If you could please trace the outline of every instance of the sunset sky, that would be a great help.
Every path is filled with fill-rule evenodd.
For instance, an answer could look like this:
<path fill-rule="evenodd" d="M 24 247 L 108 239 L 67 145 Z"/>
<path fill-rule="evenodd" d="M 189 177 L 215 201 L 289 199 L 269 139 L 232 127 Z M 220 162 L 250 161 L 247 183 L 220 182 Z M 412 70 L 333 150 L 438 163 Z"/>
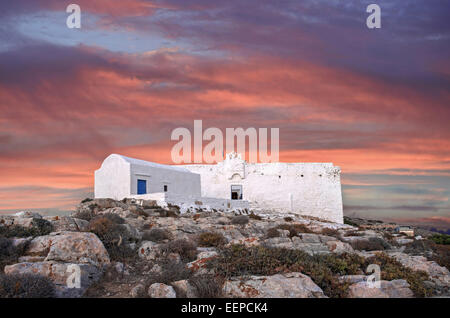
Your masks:
<path fill-rule="evenodd" d="M 390 220 L 428 224 L 445 229 L 450 228 L 450 0 L 354 1 L 308 0 L 171 0 L 167 1 L 135 0 L 72 0 L 0 1 L 0 214 L 27 209 L 38 211 L 68 211 L 82 199 L 93 195 L 93 174 L 106 156 L 113 153 L 171 164 L 170 150 L 175 143 L 169 139 L 173 129 L 179 127 L 192 129 L 194 119 L 202 119 L 204 127 L 265 127 L 280 128 L 280 162 L 331 162 L 341 167 L 345 214 Z M 82 9 L 82 29 L 69 29 L 66 25 L 66 6 L 76 2 Z M 381 6 L 382 28 L 369 30 L 366 26 L 366 8 L 372 2 Z"/>

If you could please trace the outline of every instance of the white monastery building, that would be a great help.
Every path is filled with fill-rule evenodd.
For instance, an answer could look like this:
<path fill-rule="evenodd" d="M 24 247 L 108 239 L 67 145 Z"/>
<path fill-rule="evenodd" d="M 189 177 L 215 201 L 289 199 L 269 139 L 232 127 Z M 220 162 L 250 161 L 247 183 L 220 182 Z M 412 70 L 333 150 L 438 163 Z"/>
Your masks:
<path fill-rule="evenodd" d="M 340 176 L 340 168 L 328 163 L 248 163 L 235 153 L 226 154 L 225 160 L 216 164 L 170 165 L 164 165 L 130 158 L 115 154 L 108 156 L 102 164 L 101 168 L 95 171 L 95 198 L 112 198 L 118 200 L 128 198 L 157 200 L 160 205 L 172 204 L 180 206 L 181 211 L 200 209 L 228 211 L 254 211 L 266 213 L 280 212 L 311 216 L 343 224 L 343 209 Z"/>

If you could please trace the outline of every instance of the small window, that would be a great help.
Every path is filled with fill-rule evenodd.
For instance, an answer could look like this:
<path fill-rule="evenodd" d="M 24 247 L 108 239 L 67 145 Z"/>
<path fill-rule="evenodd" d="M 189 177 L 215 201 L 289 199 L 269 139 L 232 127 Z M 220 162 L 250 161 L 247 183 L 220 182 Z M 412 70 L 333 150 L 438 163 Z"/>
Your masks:
<path fill-rule="evenodd" d="M 242 185 L 232 185 L 231 188 L 231 200 L 242 200 L 243 197 L 242 192 Z"/>
<path fill-rule="evenodd" d="M 164 185 L 164 192 L 167 192 L 168 190 L 168 186 L 166 185 Z"/>

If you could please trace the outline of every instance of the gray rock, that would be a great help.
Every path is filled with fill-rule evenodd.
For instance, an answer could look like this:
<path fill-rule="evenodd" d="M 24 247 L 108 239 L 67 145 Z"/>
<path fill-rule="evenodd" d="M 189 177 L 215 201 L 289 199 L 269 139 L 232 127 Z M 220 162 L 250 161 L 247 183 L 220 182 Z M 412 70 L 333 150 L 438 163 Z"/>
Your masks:
<path fill-rule="evenodd" d="M 410 298 L 414 296 L 409 284 L 404 280 L 394 280 L 392 281 L 380 281 L 380 288 L 374 287 L 365 281 L 359 282 L 354 284 L 349 287 L 349 298 Z"/>
<path fill-rule="evenodd" d="M 102 243 L 95 234 L 86 232 L 69 232 L 65 231 L 63 232 L 52 233 L 49 235 L 37 237 L 32 240 L 26 254 L 30 256 L 46 256 L 46 261 L 56 261 L 69 263 L 86 264 L 91 264 L 95 266 L 101 266 L 110 262 L 108 253 Z"/>
<path fill-rule="evenodd" d="M 306 275 L 299 273 L 289 273 L 285 274 L 278 274 L 271 276 L 252 276 L 248 279 L 244 281 L 239 278 L 232 279 L 225 282 L 223 289 L 223 292 L 226 297 L 265 298 L 322 298 L 326 297 L 321 289 Z"/>
<path fill-rule="evenodd" d="M 450 286 L 450 273 L 448 269 L 439 265 L 433 261 L 428 261 L 425 257 L 421 256 L 413 256 L 400 252 L 390 252 L 388 256 L 394 257 L 398 261 L 404 266 L 416 271 L 423 271 L 427 273 L 433 281 L 439 285 L 444 286 Z"/>
<path fill-rule="evenodd" d="M 148 294 L 151 298 L 176 298 L 176 293 L 173 287 L 171 286 L 160 283 L 154 283 L 149 287 Z"/>
<path fill-rule="evenodd" d="M 46 262 L 26 263 L 20 263 L 8 266 L 6 266 L 4 270 L 5 274 L 37 274 L 49 278 L 55 285 L 58 298 L 59 297 L 69 298 L 82 296 L 89 286 L 100 278 L 102 274 L 102 270 L 95 266 L 88 264 L 81 264 L 52 262 L 44 261 Z M 77 287 L 77 273 L 79 273 L 80 285 Z"/>

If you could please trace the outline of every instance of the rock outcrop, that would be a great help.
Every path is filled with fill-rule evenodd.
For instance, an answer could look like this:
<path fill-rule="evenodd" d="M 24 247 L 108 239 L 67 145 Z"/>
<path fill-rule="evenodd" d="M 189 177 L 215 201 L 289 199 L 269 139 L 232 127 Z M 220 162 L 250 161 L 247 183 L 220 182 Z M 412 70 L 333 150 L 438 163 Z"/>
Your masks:
<path fill-rule="evenodd" d="M 349 288 L 349 297 L 352 298 L 409 298 L 413 297 L 413 293 L 409 287 L 411 286 L 404 280 L 399 280 L 385 281 L 383 280 L 379 282 L 380 286 L 379 288 L 372 285 L 365 281 L 363 281 L 353 284 Z"/>
<path fill-rule="evenodd" d="M 251 298 L 324 298 L 325 296 L 321 288 L 316 285 L 309 277 L 301 273 L 295 273 L 278 274 L 270 276 L 252 276 L 248 279 L 244 279 L 239 277 L 225 282 L 223 289 L 224 295 L 228 297 Z"/>
<path fill-rule="evenodd" d="M 450 296 L 450 272 L 436 256 L 434 250 L 427 251 L 421 256 L 413 255 L 410 246 L 424 238 L 399 236 L 385 230 L 380 230 L 333 223 L 302 216 L 270 213 L 240 217 L 244 221 L 237 224 L 232 213 L 198 211 L 194 213 L 179 214 L 177 207 L 159 207 L 155 201 L 98 199 L 82 201 L 72 216 L 59 216 L 45 217 L 33 212 L 24 212 L 11 216 L 0 216 L 0 234 L 1 243 L 11 251 L 21 251 L 6 259 L 4 274 L 33 274 L 47 277 L 55 284 L 58 297 L 80 297 L 86 294 L 101 297 L 145 297 L 160 298 L 189 297 L 248 297 L 252 298 L 281 297 L 321 298 L 326 297 L 374 297 L 405 298 L 417 296 Z M 395 268 L 386 277 L 393 279 L 380 281 L 380 288 L 372 288 L 367 282 L 366 268 L 371 258 L 378 259 L 380 264 L 388 263 Z M 206 234 L 207 240 L 199 240 Z"/>

